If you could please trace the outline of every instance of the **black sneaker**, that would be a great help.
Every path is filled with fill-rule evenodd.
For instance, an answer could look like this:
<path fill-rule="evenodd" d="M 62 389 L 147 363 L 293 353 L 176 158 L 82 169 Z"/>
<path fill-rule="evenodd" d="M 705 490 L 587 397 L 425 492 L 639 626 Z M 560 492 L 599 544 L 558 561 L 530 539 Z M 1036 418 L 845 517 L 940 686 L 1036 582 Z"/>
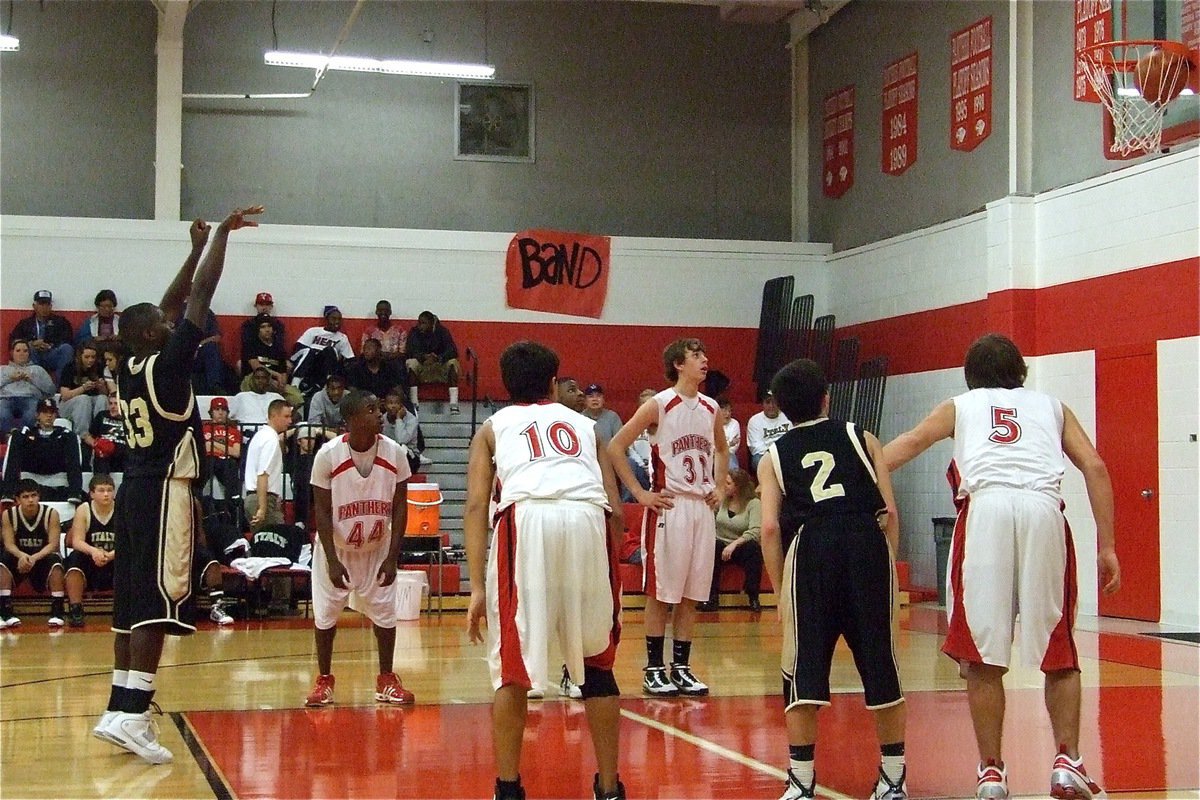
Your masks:
<path fill-rule="evenodd" d="M 666 666 L 644 667 L 643 693 L 650 696 L 663 697 L 673 697 L 679 695 L 679 688 L 669 679 Z"/>
<path fill-rule="evenodd" d="M 518 785 L 515 791 L 510 791 L 506 793 L 502 793 L 499 779 L 497 779 L 494 794 L 494 800 L 526 800 L 526 794 L 523 786 Z"/>
<path fill-rule="evenodd" d="M 688 696 L 705 696 L 709 694 L 709 687 L 694 677 L 688 664 L 672 664 L 669 675 L 669 680 L 678 690 L 681 695 Z"/>
<path fill-rule="evenodd" d="M 599 776 L 597 772 L 594 776 L 593 787 L 593 792 L 594 800 L 625 800 L 626 796 L 626 791 L 622 782 L 618 778 L 617 787 L 615 792 L 605 793 L 602 792 L 599 785 Z"/>
<path fill-rule="evenodd" d="M 82 604 L 70 604 L 68 612 L 68 625 L 75 628 L 84 627 L 85 623 L 85 617 Z"/>

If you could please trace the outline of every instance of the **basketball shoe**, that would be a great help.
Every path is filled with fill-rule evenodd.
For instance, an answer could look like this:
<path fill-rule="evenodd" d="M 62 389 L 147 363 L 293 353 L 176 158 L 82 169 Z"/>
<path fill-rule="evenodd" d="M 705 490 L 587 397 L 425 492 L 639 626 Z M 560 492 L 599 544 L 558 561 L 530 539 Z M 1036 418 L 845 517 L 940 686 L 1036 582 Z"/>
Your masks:
<path fill-rule="evenodd" d="M 327 675 L 320 675 L 316 680 L 314 687 L 308 695 L 305 704 L 308 707 L 319 707 L 332 704 L 334 700 L 334 692 L 335 678 L 331 673 Z"/>
<path fill-rule="evenodd" d="M 209 618 L 219 625 L 227 625 L 232 624 L 234 620 L 225 609 L 223 600 L 218 600 L 212 603 Z"/>
<path fill-rule="evenodd" d="M 985 764 L 980 764 L 977 770 L 978 782 L 975 796 L 977 800 L 1006 800 L 1010 797 L 1007 782 L 1006 769 L 1001 765 L 997 765 L 993 759 L 989 759 Z"/>
<path fill-rule="evenodd" d="M 495 790 L 493 796 L 494 800 L 526 800 L 526 793 L 524 787 L 520 785 L 518 776 L 517 785 L 515 789 L 507 791 L 502 790 L 501 782 L 497 777 Z"/>
<path fill-rule="evenodd" d="M 142 713 L 116 712 L 105 730 L 116 744 L 133 753 L 152 764 L 162 764 L 172 762 L 173 754 L 159 743 L 159 727 L 148 711 Z"/>
<path fill-rule="evenodd" d="M 906 767 L 902 772 L 899 780 L 894 783 L 888 778 L 882 767 L 880 767 L 879 778 L 870 800 L 907 800 Z"/>
<path fill-rule="evenodd" d="M 709 694 L 709 687 L 695 678 L 688 664 L 672 664 L 670 669 L 669 678 L 670 682 L 678 689 L 679 693 L 685 696 L 705 696 Z"/>
<path fill-rule="evenodd" d="M 644 667 L 643 694 L 660 697 L 671 697 L 678 696 L 680 692 L 679 688 L 670 680 L 665 666 Z"/>
<path fill-rule="evenodd" d="M 545 696 L 545 690 L 538 687 L 531 687 L 527 692 L 527 699 L 532 700 L 542 700 Z"/>
<path fill-rule="evenodd" d="M 68 624 L 72 627 L 85 627 L 85 617 L 82 604 L 73 604 L 69 606 L 67 618 Z"/>
<path fill-rule="evenodd" d="M 803 800 L 816 797 L 815 790 L 816 782 L 814 777 L 812 782 L 807 788 L 796 778 L 792 770 L 788 769 L 787 778 L 784 793 L 781 795 L 780 800 Z"/>
<path fill-rule="evenodd" d="M 400 704 L 411 705 L 416 701 L 412 692 L 403 687 L 399 678 L 394 671 L 377 675 L 375 701 L 390 704 Z"/>
<path fill-rule="evenodd" d="M 1059 752 L 1052 767 L 1050 795 L 1054 798 L 1064 798 L 1072 800 L 1089 800 L 1108 797 L 1103 789 L 1088 777 L 1081 758 L 1077 761 L 1070 759 L 1065 753 Z"/>
<path fill-rule="evenodd" d="M 92 732 L 93 737 L 111 744 L 120 746 L 120 742 L 108 733 L 107 728 L 115 716 L 121 712 L 106 710 L 102 715 L 97 724 L 93 727 Z"/>
<path fill-rule="evenodd" d="M 50 615 L 47 621 L 48 626 L 52 628 L 61 628 L 64 624 L 65 611 L 64 608 L 64 599 L 61 597 L 52 598 Z"/>
<path fill-rule="evenodd" d="M 614 792 L 605 793 L 600 789 L 598 773 L 595 773 L 593 783 L 593 794 L 594 800 L 626 800 L 626 791 L 622 782 L 618 778 L 617 787 Z"/>
<path fill-rule="evenodd" d="M 559 685 L 562 696 L 574 699 L 582 699 L 582 695 L 581 688 L 571 680 L 567 666 L 563 665 L 562 670 L 562 674 Z"/>

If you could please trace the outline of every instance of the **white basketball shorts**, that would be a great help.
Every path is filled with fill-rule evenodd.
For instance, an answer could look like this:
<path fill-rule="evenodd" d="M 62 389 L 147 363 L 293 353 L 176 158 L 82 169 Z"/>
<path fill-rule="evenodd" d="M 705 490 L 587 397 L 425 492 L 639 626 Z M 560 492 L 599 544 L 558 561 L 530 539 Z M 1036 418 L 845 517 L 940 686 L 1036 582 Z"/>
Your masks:
<path fill-rule="evenodd" d="M 396 585 L 394 581 L 388 586 L 378 585 L 378 573 L 389 553 L 389 547 L 381 546 L 369 551 L 361 552 L 335 548 L 338 558 L 349 573 L 348 589 L 337 589 L 331 582 L 322 545 L 318 537 L 314 546 L 312 565 L 312 604 L 316 628 L 325 631 L 335 626 L 341 614 L 349 603 L 351 592 L 358 596 L 355 606 L 371 620 L 374 625 L 384 628 L 394 628 L 396 624 Z"/>

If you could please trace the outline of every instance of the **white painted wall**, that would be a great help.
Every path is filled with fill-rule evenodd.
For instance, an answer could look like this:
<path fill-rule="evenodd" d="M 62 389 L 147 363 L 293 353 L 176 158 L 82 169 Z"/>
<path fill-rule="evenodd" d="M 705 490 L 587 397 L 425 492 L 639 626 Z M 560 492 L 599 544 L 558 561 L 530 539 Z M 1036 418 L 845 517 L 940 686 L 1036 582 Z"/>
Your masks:
<path fill-rule="evenodd" d="M 277 315 L 319 317 L 324 305 L 333 303 L 348 317 L 371 317 L 378 298 L 390 297 L 398 319 L 412 318 L 429 307 L 448 320 L 592 324 L 589 319 L 506 308 L 504 297 L 504 260 L 511 233 L 266 225 L 232 233 L 224 275 L 212 306 L 217 314 L 249 314 L 255 293 L 266 290 L 274 294 Z M 600 325 L 674 325 L 757 328 L 763 282 L 781 275 L 794 274 L 806 293 L 814 294 L 818 310 L 829 306 L 825 264 L 830 247 L 822 244 L 613 237 L 608 300 Z M 0 219 L 0 308 L 28 309 L 34 288 L 51 288 L 57 308 L 91 310 L 95 292 L 104 286 L 114 289 L 123 305 L 158 299 L 188 252 L 188 223 L 177 222 L 7 216 Z"/>
<path fill-rule="evenodd" d="M 1191 337 L 1159 342 L 1158 352 L 1159 400 L 1159 484 L 1161 599 L 1162 621 L 1196 630 L 1200 627 L 1200 481 L 1200 445 L 1196 441 L 1200 428 L 1200 369 L 1200 338 Z"/>

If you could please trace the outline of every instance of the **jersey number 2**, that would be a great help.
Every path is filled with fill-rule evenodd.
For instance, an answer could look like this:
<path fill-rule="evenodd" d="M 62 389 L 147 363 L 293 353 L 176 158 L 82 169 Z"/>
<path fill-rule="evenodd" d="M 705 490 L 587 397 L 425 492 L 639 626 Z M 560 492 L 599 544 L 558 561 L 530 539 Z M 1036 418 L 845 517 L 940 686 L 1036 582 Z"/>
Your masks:
<path fill-rule="evenodd" d="M 806 469 L 818 464 L 817 472 L 812 482 L 810 489 L 814 503 L 846 495 L 843 485 L 839 483 L 827 484 L 836 463 L 832 453 L 825 451 L 814 451 L 805 454 L 800 464 Z"/>

